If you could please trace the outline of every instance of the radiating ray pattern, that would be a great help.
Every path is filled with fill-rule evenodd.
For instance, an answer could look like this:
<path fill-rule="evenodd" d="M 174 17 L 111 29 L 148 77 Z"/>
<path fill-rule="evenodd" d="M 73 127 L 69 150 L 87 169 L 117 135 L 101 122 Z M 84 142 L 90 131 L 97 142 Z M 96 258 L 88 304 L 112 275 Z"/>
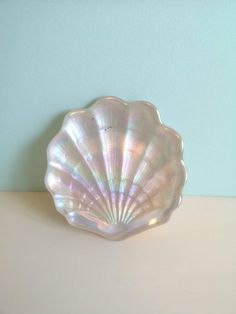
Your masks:
<path fill-rule="evenodd" d="M 159 224 L 166 222 L 173 210 L 179 205 L 181 198 L 181 193 L 186 177 L 186 172 L 183 162 L 183 147 L 181 137 L 174 131 L 161 123 L 159 114 L 153 105 L 145 101 L 127 102 L 115 97 L 105 97 L 99 99 L 87 109 L 75 110 L 66 116 L 61 129 L 49 145 L 47 153 L 48 166 L 45 178 L 45 183 L 47 188 L 53 196 L 56 208 L 72 225 L 98 234 L 112 240 L 121 239 Z"/>

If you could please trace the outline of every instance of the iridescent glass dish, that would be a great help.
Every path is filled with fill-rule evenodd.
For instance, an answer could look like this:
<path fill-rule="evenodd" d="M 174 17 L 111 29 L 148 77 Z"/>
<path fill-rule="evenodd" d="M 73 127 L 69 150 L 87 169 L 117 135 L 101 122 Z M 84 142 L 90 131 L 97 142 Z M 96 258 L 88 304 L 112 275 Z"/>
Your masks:
<path fill-rule="evenodd" d="M 53 198 L 56 208 L 67 220 L 73 226 L 93 232 L 111 240 L 119 240 L 166 222 L 173 211 L 181 203 L 181 193 L 186 177 L 186 172 L 183 163 L 183 147 L 181 137 L 173 130 L 161 123 L 159 114 L 154 105 L 145 101 L 126 102 L 116 97 L 105 97 L 99 99 L 88 108 L 75 110 L 68 113 L 65 118 L 61 129 L 48 146 L 47 154 L 48 166 L 45 178 L 45 183 Z"/>

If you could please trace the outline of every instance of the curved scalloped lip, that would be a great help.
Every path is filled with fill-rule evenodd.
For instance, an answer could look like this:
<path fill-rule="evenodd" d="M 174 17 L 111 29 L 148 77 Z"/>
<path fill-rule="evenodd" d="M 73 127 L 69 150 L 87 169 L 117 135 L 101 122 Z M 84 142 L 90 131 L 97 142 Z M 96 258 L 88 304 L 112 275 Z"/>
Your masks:
<path fill-rule="evenodd" d="M 103 237 L 109 240 L 122 240 L 127 238 L 132 235 L 142 232 L 163 224 L 167 223 L 172 215 L 173 211 L 179 207 L 182 202 L 183 197 L 182 192 L 184 186 L 187 180 L 187 171 L 186 166 L 183 160 L 183 156 L 184 146 L 182 138 L 179 133 L 170 127 L 164 124 L 161 119 L 160 114 L 158 110 L 155 105 L 150 102 L 141 100 L 127 102 L 117 97 L 113 96 L 98 97 L 94 102 L 87 107 L 83 107 L 78 109 L 71 109 L 65 116 L 61 128 L 48 144 L 47 151 L 47 168 L 46 173 L 44 179 L 44 183 L 47 189 L 51 195 L 53 199 L 56 210 L 61 214 L 60 210 L 56 206 L 54 198 L 55 192 L 53 192 L 49 186 L 48 182 L 49 168 L 49 163 L 50 159 L 49 156 L 49 152 L 55 141 L 57 137 L 63 130 L 65 125 L 72 115 L 84 112 L 89 110 L 103 100 L 116 100 L 122 105 L 127 107 L 132 104 L 137 103 L 141 103 L 146 106 L 151 107 L 155 111 L 155 115 L 157 123 L 161 125 L 168 133 L 171 133 L 177 137 L 180 144 L 181 152 L 181 157 L 180 161 L 182 165 L 183 176 L 184 180 L 180 188 L 180 192 L 176 202 L 174 206 L 170 207 L 166 212 L 166 217 L 161 222 L 157 221 L 156 223 L 145 228 L 145 227 L 138 228 L 134 231 L 128 231 L 123 234 L 118 233 L 113 235 L 102 232 L 96 231 L 89 231 L 86 227 L 80 226 L 79 229 L 89 232 L 91 232 Z M 68 217 L 64 215 L 68 223 L 72 226 L 77 228 L 68 218 Z"/>

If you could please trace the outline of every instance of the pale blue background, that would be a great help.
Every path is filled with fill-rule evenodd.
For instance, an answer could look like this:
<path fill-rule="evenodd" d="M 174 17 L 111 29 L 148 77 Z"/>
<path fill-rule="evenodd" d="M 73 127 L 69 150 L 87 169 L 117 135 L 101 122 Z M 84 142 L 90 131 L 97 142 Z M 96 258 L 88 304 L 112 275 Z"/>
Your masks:
<path fill-rule="evenodd" d="M 185 160 L 188 168 L 189 178 L 184 194 L 207 195 L 236 195 L 236 98 L 235 94 L 236 78 L 236 1 L 167 1 L 122 1 L 59 1 L 14 1 L 0 0 L 0 139 L 1 159 L 0 190 L 44 190 L 43 180 L 46 164 L 46 147 L 49 140 L 58 130 L 66 110 L 86 105 L 98 96 L 113 95 L 128 100 L 145 99 L 157 105 L 163 121 L 177 130 L 183 137 L 185 145 Z"/>

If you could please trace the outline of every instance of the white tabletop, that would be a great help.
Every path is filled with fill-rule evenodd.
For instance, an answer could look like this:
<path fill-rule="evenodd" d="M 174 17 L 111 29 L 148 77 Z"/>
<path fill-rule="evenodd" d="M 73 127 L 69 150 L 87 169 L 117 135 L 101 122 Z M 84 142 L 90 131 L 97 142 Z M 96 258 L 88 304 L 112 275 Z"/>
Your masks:
<path fill-rule="evenodd" d="M 236 314 L 236 198 L 185 197 L 180 208 L 176 210 L 168 223 L 119 242 L 111 242 L 95 235 L 71 227 L 55 209 L 48 193 L 0 193 L 0 314 L 7 314 L 91 314 L 121 314 L 126 313 L 133 314 Z"/>

